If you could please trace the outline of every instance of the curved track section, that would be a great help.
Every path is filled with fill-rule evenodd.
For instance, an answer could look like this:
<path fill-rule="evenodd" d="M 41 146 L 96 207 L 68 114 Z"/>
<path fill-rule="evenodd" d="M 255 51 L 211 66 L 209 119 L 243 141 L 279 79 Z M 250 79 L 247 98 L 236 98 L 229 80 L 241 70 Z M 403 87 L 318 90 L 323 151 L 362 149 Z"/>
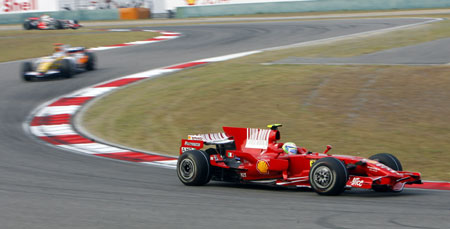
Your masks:
<path fill-rule="evenodd" d="M 111 79 L 164 66 L 217 56 L 350 34 L 419 22 L 423 19 L 360 19 L 350 20 L 291 22 L 191 26 L 163 28 L 151 28 L 181 32 L 183 37 L 168 42 L 130 47 L 118 50 L 109 50 L 98 53 L 100 70 L 84 73 L 72 79 L 24 83 L 19 79 L 19 62 L 0 64 L 0 82 L 0 121 L 0 154 L 3 158 L 0 162 L 0 221 L 5 228 L 222 228 L 236 227 L 253 228 L 295 227 L 308 228 L 444 228 L 448 226 L 449 204 L 450 195 L 447 191 L 407 190 L 400 194 L 380 194 L 362 191 L 353 191 L 338 197 L 323 197 L 307 191 L 258 186 L 212 183 L 204 187 L 186 187 L 179 182 L 174 171 L 153 167 L 120 162 L 71 153 L 44 145 L 24 133 L 21 124 L 34 108 L 53 98 Z"/>
<path fill-rule="evenodd" d="M 81 109 L 84 104 L 93 99 L 99 97 L 119 88 L 139 81 L 174 72 L 188 68 L 213 62 L 222 61 L 243 56 L 252 54 L 257 52 L 246 52 L 244 53 L 234 54 L 221 57 L 217 57 L 156 69 L 134 74 L 98 84 L 88 88 L 82 89 L 59 98 L 38 108 L 31 116 L 29 121 L 25 123 L 25 130 L 29 132 L 33 135 L 53 146 L 80 153 L 84 153 L 96 156 L 124 161 L 135 162 L 170 168 L 176 168 L 176 158 L 154 153 L 142 152 L 135 150 L 109 144 L 103 143 L 94 137 L 90 138 L 76 129 L 73 118 Z"/>

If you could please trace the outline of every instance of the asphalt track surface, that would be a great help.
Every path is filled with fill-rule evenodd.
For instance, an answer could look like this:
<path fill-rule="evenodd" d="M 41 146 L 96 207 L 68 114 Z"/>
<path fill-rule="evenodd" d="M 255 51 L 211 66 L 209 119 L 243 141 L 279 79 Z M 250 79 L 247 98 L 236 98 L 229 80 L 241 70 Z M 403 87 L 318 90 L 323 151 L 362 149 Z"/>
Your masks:
<path fill-rule="evenodd" d="M 363 64 L 368 65 L 437 65 L 450 64 L 450 38 L 445 38 L 441 39 L 414 45 L 391 49 L 353 57 L 341 58 L 311 58 L 291 57 L 281 60 L 273 62 L 273 64 L 316 64 L 339 65 Z"/>
<path fill-rule="evenodd" d="M 450 202 L 450 191 L 441 191 L 408 189 L 399 194 L 380 194 L 369 191 L 351 191 L 336 197 L 322 197 L 310 191 L 275 187 L 231 184 L 214 182 L 202 187 L 186 187 L 179 182 L 174 170 L 109 160 L 77 154 L 50 147 L 23 132 L 22 123 L 34 108 L 53 98 L 96 83 L 126 75 L 151 69 L 204 58 L 307 41 L 419 22 L 423 19 L 380 19 L 372 20 L 359 19 L 351 20 L 288 22 L 158 27 L 149 28 L 181 32 L 184 36 L 171 41 L 98 52 L 99 70 L 81 74 L 70 80 L 53 80 L 29 83 L 22 82 L 19 77 L 20 62 L 0 63 L 0 207 L 0 228 L 43 228 L 47 229 L 74 228 L 293 228 L 449 228 Z"/>

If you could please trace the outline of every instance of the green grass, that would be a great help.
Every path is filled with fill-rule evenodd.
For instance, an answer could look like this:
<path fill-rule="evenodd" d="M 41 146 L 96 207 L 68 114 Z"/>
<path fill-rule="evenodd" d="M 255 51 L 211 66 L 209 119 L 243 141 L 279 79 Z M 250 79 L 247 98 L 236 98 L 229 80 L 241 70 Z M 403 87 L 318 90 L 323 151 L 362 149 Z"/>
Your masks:
<path fill-rule="evenodd" d="M 39 30 L 25 31 L 0 31 L 0 48 L 2 51 L 2 55 L 0 55 L 0 62 L 10 61 L 43 56 L 51 54 L 53 50 L 53 43 L 60 43 L 69 44 L 73 46 L 95 47 L 148 39 L 159 35 L 158 33 L 146 32 L 114 32 L 98 31 L 87 29 L 80 29 L 78 30 L 66 30 L 44 31 Z"/>
<path fill-rule="evenodd" d="M 322 151 L 328 143 L 334 146 L 332 153 L 339 153 L 366 156 L 382 152 L 391 152 L 400 158 L 406 170 L 422 172 L 425 179 L 434 180 L 450 180 L 450 97 L 450 66 L 346 66 L 294 65 L 260 65 L 269 62 L 290 56 L 351 56 L 438 39 L 450 36 L 448 20 L 437 23 L 371 37 L 359 38 L 322 45 L 269 52 L 183 71 L 172 75 L 151 80 L 123 89 L 103 98 L 87 111 L 83 117 L 83 124 L 90 132 L 107 140 L 141 149 L 177 155 L 180 139 L 190 134 L 204 133 L 221 131 L 221 126 L 262 127 L 270 123 L 282 123 L 282 141 L 292 141 L 314 151 Z"/>

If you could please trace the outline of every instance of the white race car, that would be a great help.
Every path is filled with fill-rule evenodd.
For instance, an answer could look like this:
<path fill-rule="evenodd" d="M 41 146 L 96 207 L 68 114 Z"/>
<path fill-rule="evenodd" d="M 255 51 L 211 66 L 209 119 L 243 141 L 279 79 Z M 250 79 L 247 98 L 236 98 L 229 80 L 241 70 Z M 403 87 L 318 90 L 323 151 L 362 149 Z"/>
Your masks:
<path fill-rule="evenodd" d="M 43 15 L 40 17 L 31 17 L 27 18 L 23 24 L 23 28 L 26 30 L 31 30 L 35 29 L 40 30 L 45 30 L 66 29 L 77 29 L 81 27 L 77 20 L 67 20 L 55 19 L 47 15 Z"/>

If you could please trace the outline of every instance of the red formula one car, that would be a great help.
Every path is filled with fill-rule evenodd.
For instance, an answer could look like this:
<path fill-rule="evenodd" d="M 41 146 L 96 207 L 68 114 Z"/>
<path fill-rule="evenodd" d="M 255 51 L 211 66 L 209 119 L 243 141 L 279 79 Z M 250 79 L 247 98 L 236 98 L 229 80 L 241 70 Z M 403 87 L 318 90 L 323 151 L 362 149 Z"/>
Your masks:
<path fill-rule="evenodd" d="M 375 154 L 368 159 L 355 156 L 334 155 L 326 154 L 332 147 L 328 146 L 324 153 L 311 152 L 304 148 L 297 147 L 297 154 L 286 154 L 282 148 L 283 143 L 277 143 L 280 139 L 279 124 L 268 125 L 269 129 L 223 127 L 224 133 L 193 135 L 189 135 L 188 139 L 183 139 L 180 149 L 180 155 L 177 165 L 177 174 L 182 183 L 186 185 L 203 185 L 212 180 L 220 181 L 265 183 L 286 186 L 309 187 L 319 194 L 324 195 L 338 195 L 346 189 L 354 188 L 371 189 L 381 192 L 393 191 L 401 192 L 406 184 L 421 184 L 421 173 L 402 171 L 402 166 L 399 160 L 393 155 L 387 153 Z M 205 145 L 215 145 L 215 147 L 202 150 Z"/>

